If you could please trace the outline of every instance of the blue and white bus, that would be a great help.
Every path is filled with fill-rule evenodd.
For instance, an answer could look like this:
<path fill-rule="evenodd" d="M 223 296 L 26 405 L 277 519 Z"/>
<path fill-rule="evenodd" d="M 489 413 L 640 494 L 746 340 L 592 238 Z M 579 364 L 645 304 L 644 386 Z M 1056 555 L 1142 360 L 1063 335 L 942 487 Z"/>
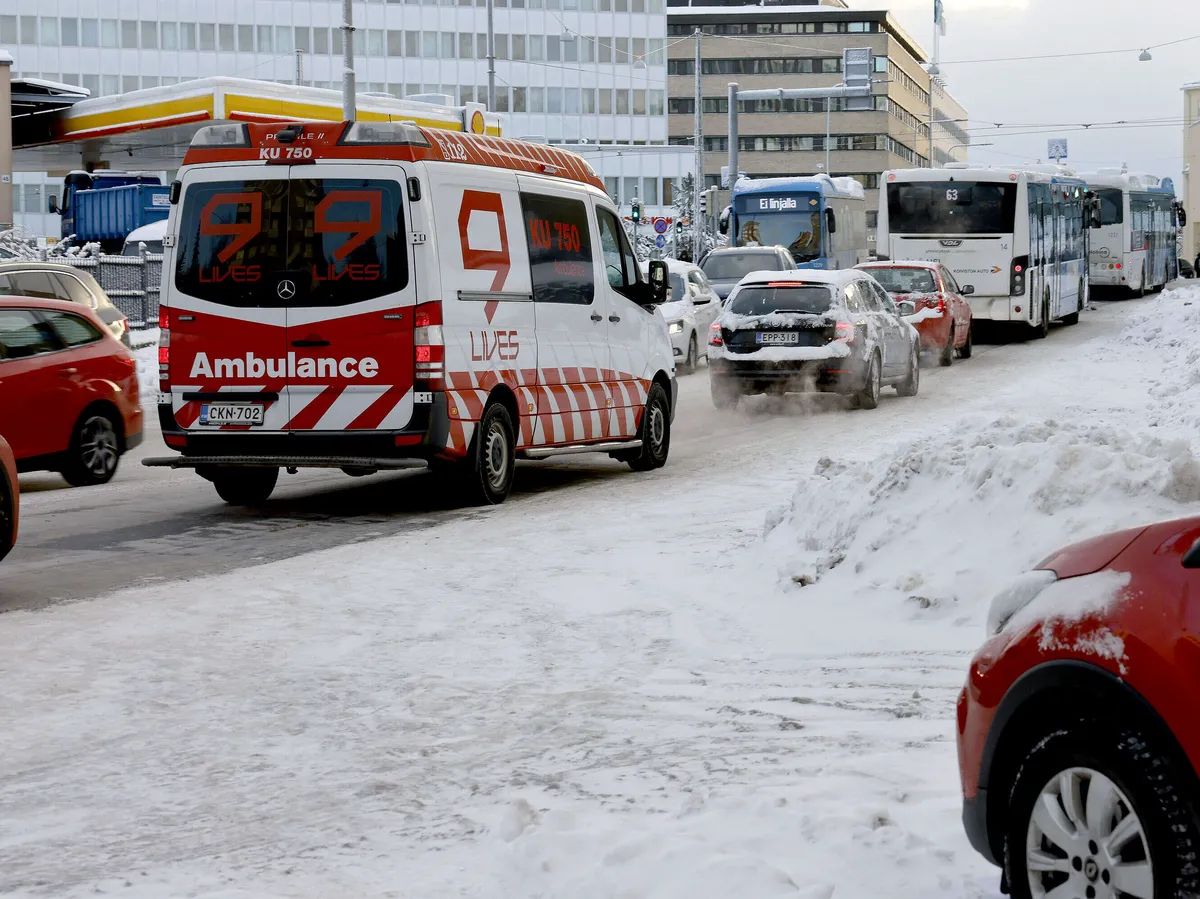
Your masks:
<path fill-rule="evenodd" d="M 1177 244 L 1180 226 L 1180 208 L 1171 179 L 1148 174 L 1132 174 L 1114 168 L 1082 176 L 1099 201 L 1100 219 L 1092 222 L 1090 254 L 1090 278 L 1093 286 L 1123 288 L 1139 296 L 1149 291 L 1159 290 L 1178 275 Z"/>
<path fill-rule="evenodd" d="M 800 269 L 848 269 L 868 259 L 865 194 L 862 185 L 852 178 L 833 178 L 822 174 L 814 176 L 760 179 L 740 178 L 733 187 L 729 219 L 722 222 L 722 233 L 730 233 L 730 245 L 736 247 L 780 246 L 790 251 Z"/>
<path fill-rule="evenodd" d="M 1034 337 L 1046 337 L 1051 320 L 1074 325 L 1088 301 L 1088 263 L 1087 242 L 1091 208 L 1086 183 L 1071 170 L 1058 166 L 978 167 L 952 162 L 944 167 L 898 170 L 884 173 L 885 190 L 881 191 L 877 251 L 880 259 L 937 261 L 950 268 L 959 284 L 973 287 L 969 300 L 975 322 L 1013 323 Z"/>

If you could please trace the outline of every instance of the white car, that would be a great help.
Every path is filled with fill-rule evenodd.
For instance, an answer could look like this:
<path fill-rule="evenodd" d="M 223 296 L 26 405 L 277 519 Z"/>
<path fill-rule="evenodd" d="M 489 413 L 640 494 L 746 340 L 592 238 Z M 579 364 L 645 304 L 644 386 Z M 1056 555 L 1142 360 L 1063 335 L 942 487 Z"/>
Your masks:
<path fill-rule="evenodd" d="M 666 320 L 674 355 L 683 374 L 693 373 L 703 352 L 709 329 L 720 313 L 722 304 L 717 292 L 699 267 L 691 263 L 668 259 L 667 263 L 669 279 L 669 301 L 659 306 L 657 311 Z M 648 264 L 643 263 L 644 272 Z"/>

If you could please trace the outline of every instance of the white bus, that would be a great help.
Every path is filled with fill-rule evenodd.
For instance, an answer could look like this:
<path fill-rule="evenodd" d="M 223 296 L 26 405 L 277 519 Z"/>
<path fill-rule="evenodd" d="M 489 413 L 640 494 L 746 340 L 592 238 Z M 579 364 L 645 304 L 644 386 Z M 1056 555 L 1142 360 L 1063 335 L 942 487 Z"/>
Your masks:
<path fill-rule="evenodd" d="M 1086 196 L 1088 186 L 1069 169 L 1056 166 L 1032 166 L 1020 168 L 972 167 L 963 163 L 949 163 L 945 168 L 886 171 L 880 202 L 877 254 L 881 259 L 938 261 L 950 268 L 959 284 L 975 288 L 968 298 L 975 320 L 1015 324 L 1034 337 L 1045 337 L 1052 320 L 1075 325 L 1088 299 L 1087 241 L 1091 203 Z"/>
<path fill-rule="evenodd" d="M 1159 290 L 1178 275 L 1177 239 L 1183 216 L 1171 180 L 1148 174 L 1137 174 L 1109 169 L 1082 176 L 1099 201 L 1099 221 L 1094 221 L 1090 239 L 1090 279 L 1093 286 L 1123 288 L 1139 296 Z"/>

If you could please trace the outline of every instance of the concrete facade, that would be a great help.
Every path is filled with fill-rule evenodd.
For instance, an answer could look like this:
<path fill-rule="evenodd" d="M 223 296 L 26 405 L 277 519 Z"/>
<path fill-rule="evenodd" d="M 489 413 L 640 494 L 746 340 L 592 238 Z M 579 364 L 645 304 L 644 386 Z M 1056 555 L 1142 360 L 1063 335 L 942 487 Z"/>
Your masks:
<path fill-rule="evenodd" d="M 1188 224 L 1184 230 L 1183 253 L 1185 258 L 1194 262 L 1200 252 L 1200 81 L 1183 86 L 1184 100 L 1183 173 L 1182 198 L 1188 218 Z"/>

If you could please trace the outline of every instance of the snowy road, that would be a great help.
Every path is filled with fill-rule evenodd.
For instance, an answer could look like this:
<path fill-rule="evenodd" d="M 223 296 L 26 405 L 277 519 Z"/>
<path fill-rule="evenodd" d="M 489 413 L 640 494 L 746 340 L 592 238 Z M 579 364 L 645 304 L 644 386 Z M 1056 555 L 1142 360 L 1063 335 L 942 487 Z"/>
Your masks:
<path fill-rule="evenodd" d="M 0 617 L 0 895 L 234 899 L 361 897 L 520 899 L 995 899 L 998 875 L 969 849 L 960 825 L 952 708 L 993 591 L 1057 545 L 1119 525 L 1200 510 L 1200 464 L 1191 452 L 1200 404 L 1189 372 L 1200 346 L 1200 290 L 1103 308 L 1041 343 L 998 347 L 948 371 L 926 370 L 921 396 L 854 413 L 796 401 L 758 402 L 730 417 L 709 410 L 704 376 L 687 379 L 669 467 L 642 477 L 602 461 L 521 470 L 514 501 L 490 510 L 433 509 L 423 474 L 289 487 L 274 517 L 222 512 L 205 493 L 175 494 L 161 475 L 96 492 L 93 522 L 160 509 L 144 532 L 91 551 L 134 572 L 156 559 L 193 554 L 177 571 L 200 572 L 215 551 L 226 573 Z M 33 494 L 32 528 L 51 527 L 76 493 Z M 235 569 L 250 543 L 285 560 Z"/>
<path fill-rule="evenodd" d="M 134 585 L 214 574 L 307 552 L 416 530 L 481 513 L 451 508 L 434 479 L 424 471 L 377 475 L 355 481 L 340 472 L 309 472 L 283 476 L 268 508 L 260 510 L 231 509 L 218 499 L 210 484 L 191 473 L 141 467 L 138 460 L 149 455 L 167 455 L 152 409 L 143 445 L 125 457 L 113 484 L 72 491 L 56 473 L 23 474 L 21 540 L 0 571 L 0 612 L 89 597 Z M 712 409 L 706 370 L 680 380 L 680 406 L 674 427 L 671 457 L 667 469 L 654 477 L 652 490 L 666 499 L 691 495 L 699 515 L 708 474 L 786 444 L 803 464 L 841 444 L 857 446 L 860 436 L 877 434 L 971 399 L 976 391 L 1042 351 L 1016 343 L 1008 346 L 977 346 L 974 358 L 947 371 L 926 365 L 922 392 L 916 403 L 900 400 L 888 389 L 882 410 L 865 416 L 847 414 L 830 399 L 751 402 L 732 418 Z M 607 491 L 610 484 L 637 490 L 626 467 L 598 455 L 519 466 L 512 503 L 523 508 L 551 508 L 587 502 L 588 491 Z M 1051 358 L 1113 327 L 1115 319 L 1133 306 L 1119 305 L 1088 316 L 1075 329 L 1058 329 L 1048 347 Z"/>

